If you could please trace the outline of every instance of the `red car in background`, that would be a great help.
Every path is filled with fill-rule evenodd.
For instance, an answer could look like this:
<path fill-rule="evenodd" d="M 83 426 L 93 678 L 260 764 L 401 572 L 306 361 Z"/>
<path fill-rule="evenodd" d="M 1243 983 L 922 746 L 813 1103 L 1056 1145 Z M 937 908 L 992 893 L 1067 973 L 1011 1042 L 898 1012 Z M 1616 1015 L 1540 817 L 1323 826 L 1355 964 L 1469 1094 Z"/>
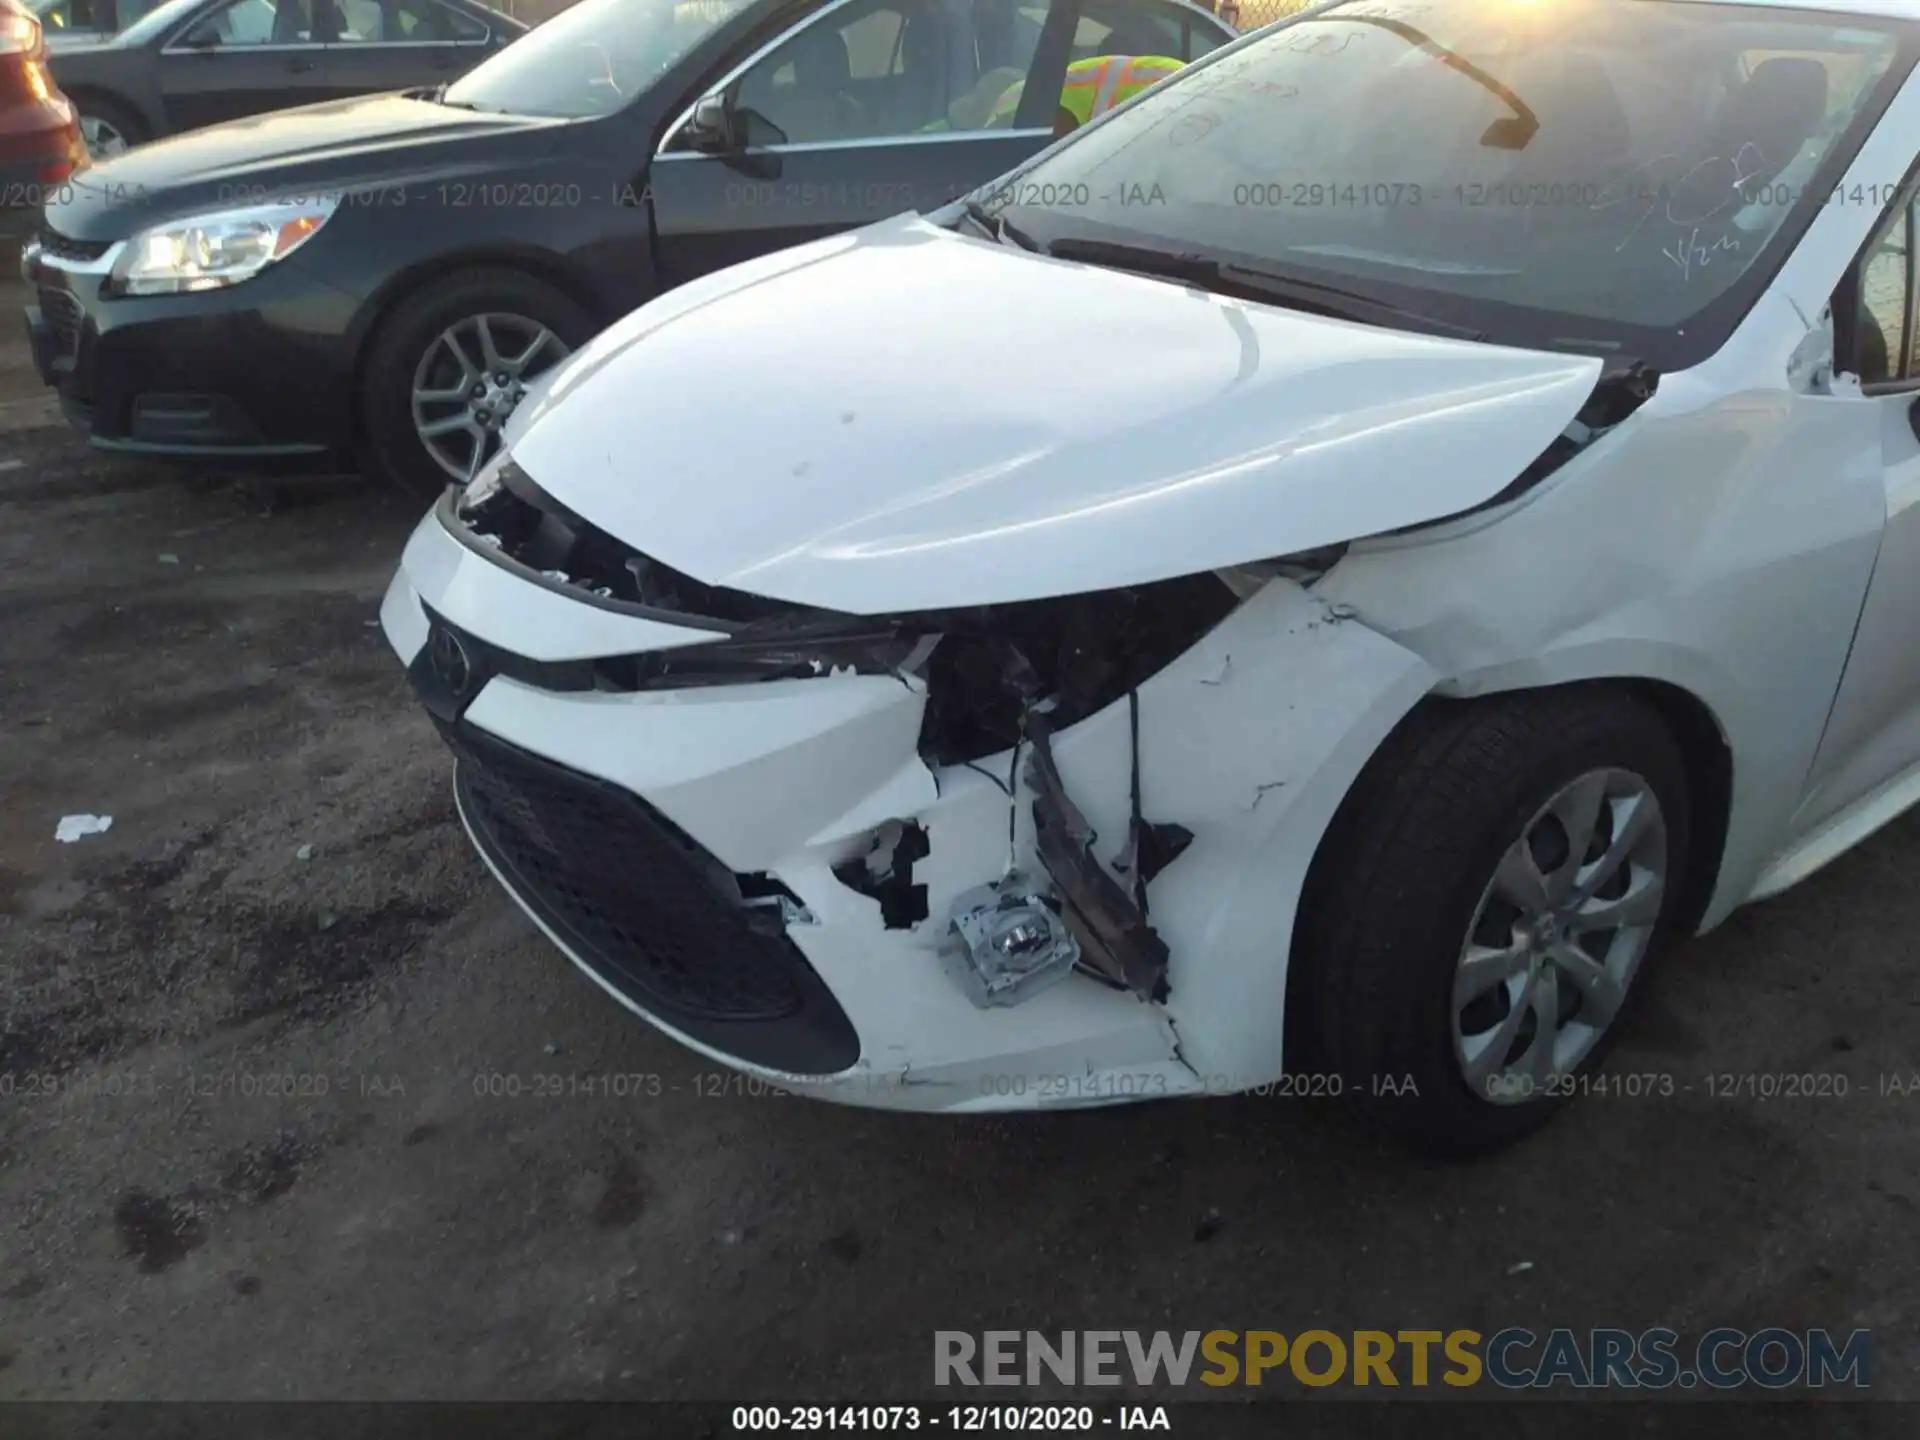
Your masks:
<path fill-rule="evenodd" d="M 0 0 L 0 210 L 35 209 L 88 158 L 76 109 L 55 85 L 46 64 L 48 52 L 41 23 L 20 0 Z"/>

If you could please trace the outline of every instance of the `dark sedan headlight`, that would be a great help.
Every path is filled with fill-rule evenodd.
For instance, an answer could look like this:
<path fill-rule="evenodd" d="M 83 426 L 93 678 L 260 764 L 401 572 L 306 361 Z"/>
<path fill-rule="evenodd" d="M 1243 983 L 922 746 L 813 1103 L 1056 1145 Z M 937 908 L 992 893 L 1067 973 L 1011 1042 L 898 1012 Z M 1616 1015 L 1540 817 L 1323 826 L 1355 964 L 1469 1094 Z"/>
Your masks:
<path fill-rule="evenodd" d="M 304 245 L 336 212 L 339 196 L 286 200 L 169 221 L 133 236 L 110 281 L 112 293 L 131 296 L 182 293 L 224 288 L 250 279 Z"/>

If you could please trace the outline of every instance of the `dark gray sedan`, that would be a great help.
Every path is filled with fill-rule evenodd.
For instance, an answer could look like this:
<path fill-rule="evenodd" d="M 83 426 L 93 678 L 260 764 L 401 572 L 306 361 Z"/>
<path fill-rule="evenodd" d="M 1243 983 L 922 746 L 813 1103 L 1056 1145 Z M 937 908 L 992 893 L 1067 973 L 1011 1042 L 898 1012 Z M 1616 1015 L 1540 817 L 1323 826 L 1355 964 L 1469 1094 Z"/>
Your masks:
<path fill-rule="evenodd" d="M 56 45 L 50 63 L 56 81 L 81 112 L 83 133 L 95 158 L 111 155 L 147 139 L 281 108 L 368 93 L 444 84 L 525 32 L 525 24 L 470 0 L 167 0 L 106 40 Z"/>

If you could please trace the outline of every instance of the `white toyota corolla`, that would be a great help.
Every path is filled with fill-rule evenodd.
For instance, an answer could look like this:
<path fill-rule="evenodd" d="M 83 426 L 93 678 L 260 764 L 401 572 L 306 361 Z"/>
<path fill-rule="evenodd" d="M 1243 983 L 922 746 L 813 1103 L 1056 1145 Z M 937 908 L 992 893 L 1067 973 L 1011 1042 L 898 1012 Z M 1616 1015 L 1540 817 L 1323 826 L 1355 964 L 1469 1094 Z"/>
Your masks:
<path fill-rule="evenodd" d="M 814 243 L 703 279 L 640 309 L 573 357 L 511 425 L 508 451 L 419 525 L 383 608 L 384 626 L 454 750 L 460 812 L 487 865 L 553 941 L 620 1002 L 703 1054 L 793 1090 L 854 1102 L 957 1111 L 1109 1102 L 1270 1086 L 1351 1096 L 1430 1144 L 1486 1149 L 1538 1124 L 1600 1059 L 1656 943 L 1798 882 L 1920 799 L 1920 356 L 1914 321 L 1920 4 L 1693 0 L 1373 0 L 1326 6 L 1225 48 L 1041 155 L 979 202 Z"/>

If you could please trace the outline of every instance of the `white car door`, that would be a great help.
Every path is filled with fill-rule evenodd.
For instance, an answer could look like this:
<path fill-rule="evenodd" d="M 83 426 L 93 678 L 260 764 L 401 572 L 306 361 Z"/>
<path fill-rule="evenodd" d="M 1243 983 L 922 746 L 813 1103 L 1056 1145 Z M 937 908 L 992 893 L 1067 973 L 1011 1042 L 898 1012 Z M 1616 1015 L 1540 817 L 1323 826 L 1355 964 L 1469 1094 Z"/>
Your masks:
<path fill-rule="evenodd" d="M 1838 821 L 1850 832 L 1866 833 L 1920 797 L 1920 331 L 1916 325 L 1920 184 L 1908 179 L 1834 297 L 1837 373 L 1858 375 L 1862 394 L 1850 403 L 1873 408 L 1882 437 L 1887 525 L 1852 648 L 1794 829 L 1804 837 Z"/>

